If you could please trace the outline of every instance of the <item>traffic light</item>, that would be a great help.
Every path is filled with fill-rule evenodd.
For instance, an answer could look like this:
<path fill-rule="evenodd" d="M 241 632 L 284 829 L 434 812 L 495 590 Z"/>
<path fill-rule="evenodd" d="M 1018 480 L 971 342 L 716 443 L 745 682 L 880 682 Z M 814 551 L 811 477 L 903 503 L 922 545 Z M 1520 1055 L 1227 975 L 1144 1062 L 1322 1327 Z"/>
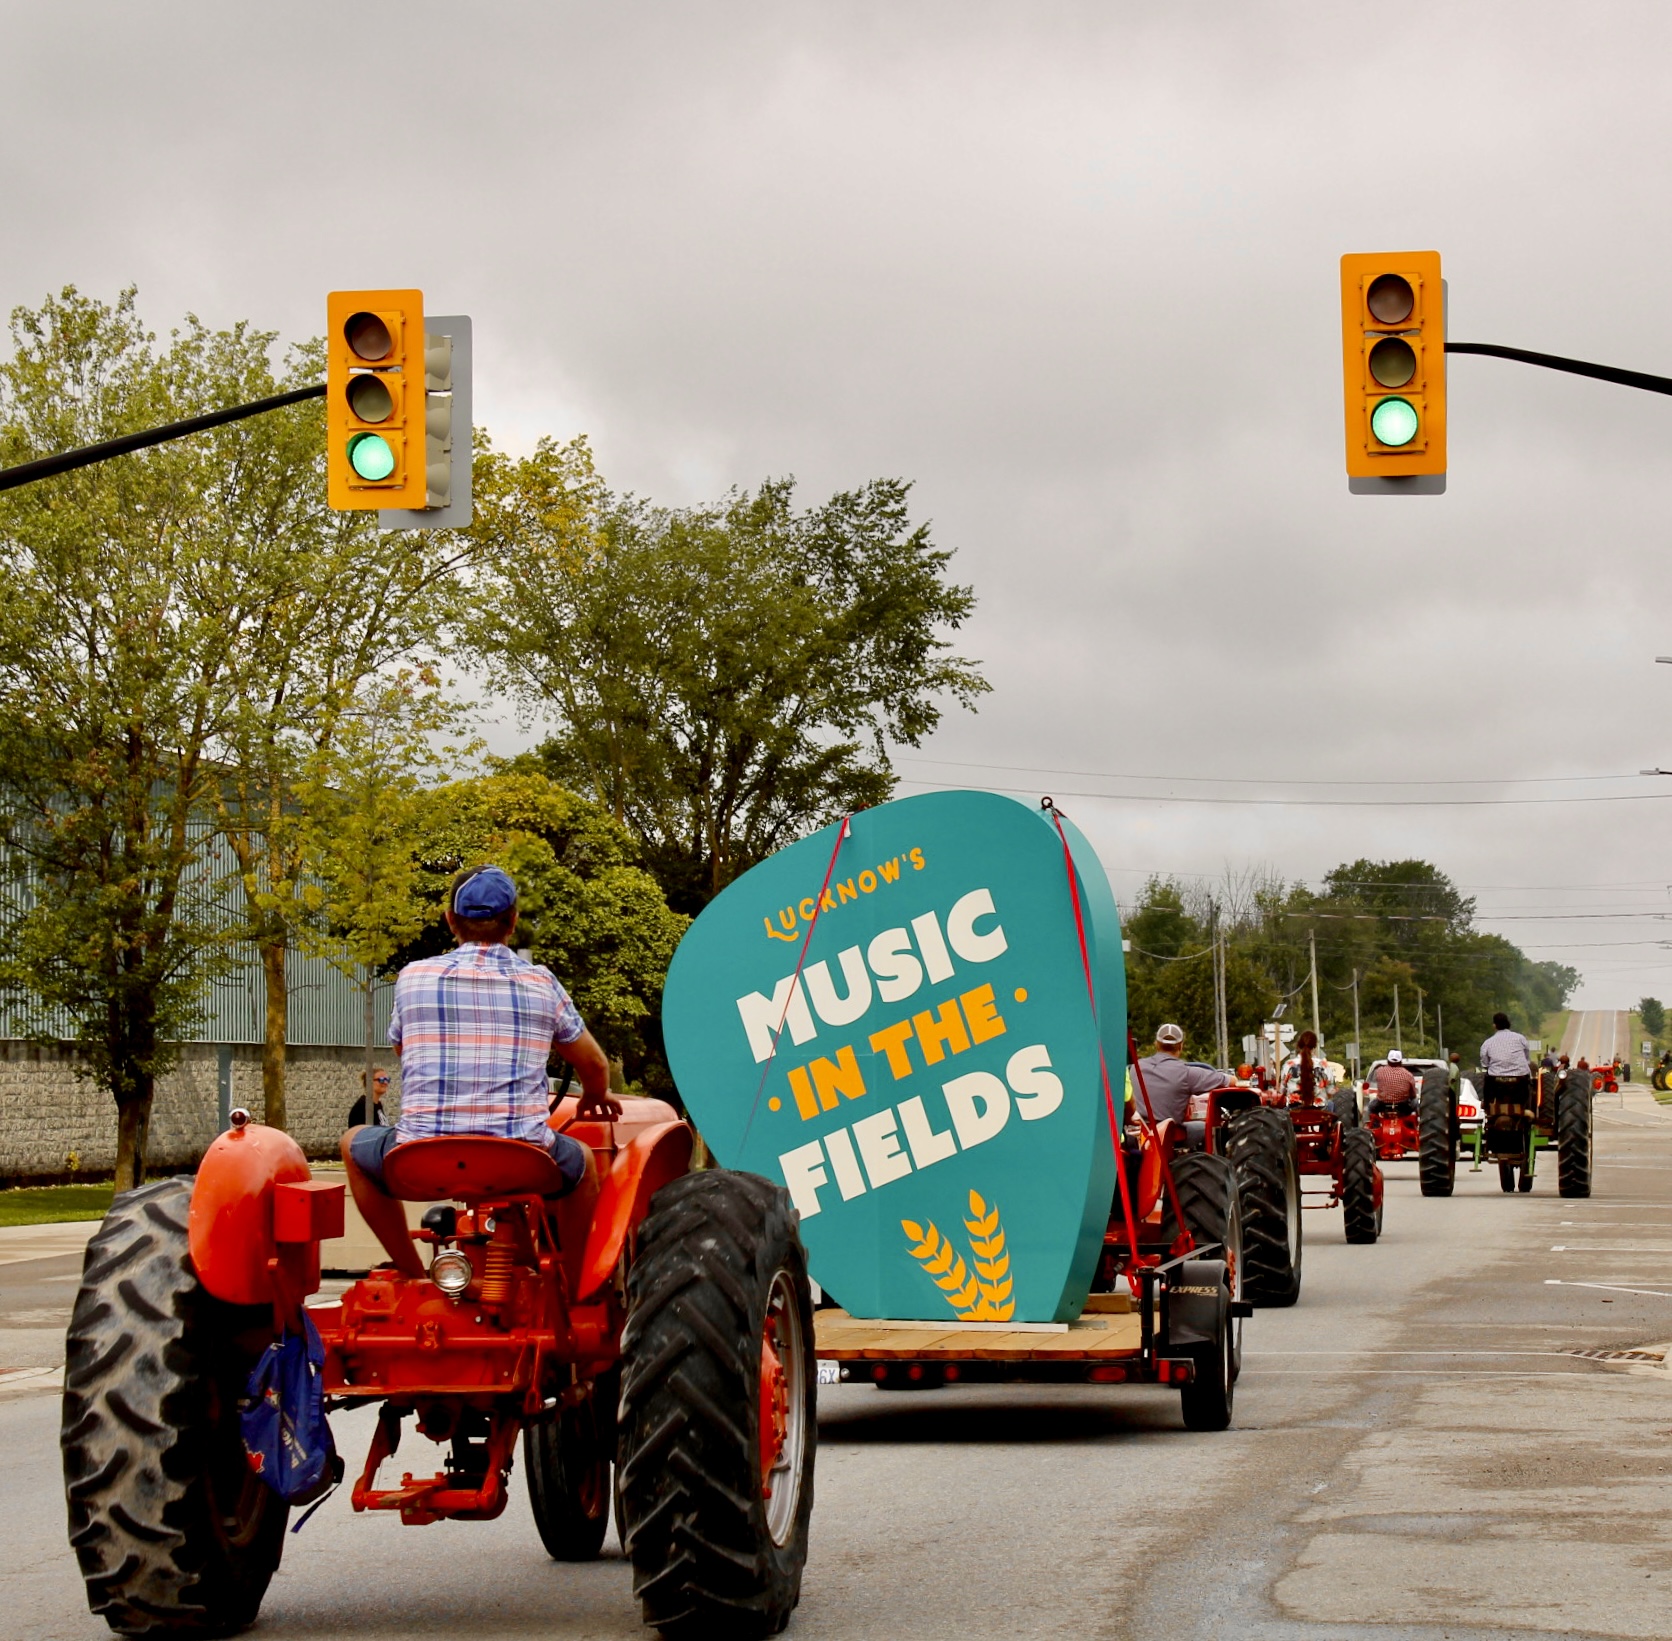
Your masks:
<path fill-rule="evenodd" d="M 1446 467 L 1445 343 L 1445 296 L 1438 252 L 1343 255 L 1341 262 L 1346 461 L 1350 492 L 1359 493 L 1443 493 Z"/>
<path fill-rule="evenodd" d="M 327 504 L 336 509 L 425 508 L 428 504 L 425 416 L 425 341 L 422 294 L 415 290 L 375 290 L 329 293 L 327 323 Z"/>

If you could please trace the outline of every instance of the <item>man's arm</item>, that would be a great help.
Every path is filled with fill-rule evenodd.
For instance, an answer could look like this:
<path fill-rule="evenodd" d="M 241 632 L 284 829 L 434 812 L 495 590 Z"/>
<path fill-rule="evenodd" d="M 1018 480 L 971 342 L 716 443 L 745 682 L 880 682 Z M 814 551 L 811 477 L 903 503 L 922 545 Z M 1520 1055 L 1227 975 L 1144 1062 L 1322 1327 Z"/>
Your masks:
<path fill-rule="evenodd" d="M 580 1035 L 567 1043 L 554 1040 L 553 1050 L 572 1066 L 579 1078 L 582 1088 L 576 1118 L 586 1120 L 615 1120 L 621 1116 L 623 1107 L 609 1093 L 609 1063 L 600 1045 L 588 1030 L 583 1029 Z"/>

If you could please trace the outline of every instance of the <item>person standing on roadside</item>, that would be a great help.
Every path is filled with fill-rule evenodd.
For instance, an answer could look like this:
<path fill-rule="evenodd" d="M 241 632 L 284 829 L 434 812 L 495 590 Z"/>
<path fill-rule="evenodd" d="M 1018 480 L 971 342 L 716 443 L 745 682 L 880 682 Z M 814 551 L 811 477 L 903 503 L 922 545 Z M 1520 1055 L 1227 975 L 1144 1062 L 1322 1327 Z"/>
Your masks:
<path fill-rule="evenodd" d="M 389 1126 L 389 1119 L 384 1109 L 384 1101 L 391 1084 L 390 1072 L 380 1067 L 374 1070 L 371 1077 L 372 1108 L 368 1116 L 365 1089 L 366 1072 L 361 1073 L 363 1091 L 351 1107 L 346 1126 L 350 1128 L 365 1125 L 380 1127 Z"/>

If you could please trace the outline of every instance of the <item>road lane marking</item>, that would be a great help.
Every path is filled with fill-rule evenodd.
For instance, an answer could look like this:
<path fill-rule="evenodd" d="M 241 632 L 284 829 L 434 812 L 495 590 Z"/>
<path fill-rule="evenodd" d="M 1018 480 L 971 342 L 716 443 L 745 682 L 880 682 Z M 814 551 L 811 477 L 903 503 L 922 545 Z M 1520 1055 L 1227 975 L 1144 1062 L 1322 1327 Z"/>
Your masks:
<path fill-rule="evenodd" d="M 1544 1285 L 1561 1285 L 1625 1293 L 1637 1295 L 1672 1299 L 1672 1293 L 1659 1290 L 1645 1290 L 1611 1284 L 1576 1281 L 1567 1281 L 1560 1279 L 1544 1279 Z"/>

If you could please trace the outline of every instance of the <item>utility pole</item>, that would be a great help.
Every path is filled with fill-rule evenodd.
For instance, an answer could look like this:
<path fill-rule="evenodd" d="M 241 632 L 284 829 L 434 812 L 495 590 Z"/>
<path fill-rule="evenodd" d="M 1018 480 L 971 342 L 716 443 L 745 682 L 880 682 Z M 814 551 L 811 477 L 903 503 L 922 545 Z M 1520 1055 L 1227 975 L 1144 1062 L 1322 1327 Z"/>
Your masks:
<path fill-rule="evenodd" d="M 1218 926 L 1218 909 L 1215 905 L 1216 991 L 1216 1021 L 1218 1032 L 1219 1064 L 1223 1069 L 1230 1066 L 1230 1044 L 1228 1022 L 1228 938 Z"/>
<path fill-rule="evenodd" d="M 1437 1057 L 1444 1061 L 1446 1057 L 1443 1032 L 1443 1006 L 1437 1003 L 1436 1012 Z"/>
<path fill-rule="evenodd" d="M 1358 975 L 1356 967 L 1352 971 L 1353 1012 L 1354 1022 L 1354 1064 L 1353 1073 L 1355 1082 L 1362 1079 L 1362 1044 L 1360 1032 L 1360 1012 Z"/>
<path fill-rule="evenodd" d="M 1312 1028 L 1315 1036 L 1321 1037 L 1315 937 L 1315 930 L 1309 930 L 1309 945 L 1310 979 L 1312 1011 Z"/>
<path fill-rule="evenodd" d="M 1425 1043 L 1423 1031 L 1423 988 L 1417 987 L 1418 1003 L 1416 1026 L 1418 1042 L 1418 1049 L 1420 1053 Z"/>
<path fill-rule="evenodd" d="M 1398 986 L 1395 982 L 1393 989 L 1394 997 L 1394 1023 L 1395 1045 L 1403 1054 L 1402 1029 L 1400 1015 L 1400 1002 Z"/>

